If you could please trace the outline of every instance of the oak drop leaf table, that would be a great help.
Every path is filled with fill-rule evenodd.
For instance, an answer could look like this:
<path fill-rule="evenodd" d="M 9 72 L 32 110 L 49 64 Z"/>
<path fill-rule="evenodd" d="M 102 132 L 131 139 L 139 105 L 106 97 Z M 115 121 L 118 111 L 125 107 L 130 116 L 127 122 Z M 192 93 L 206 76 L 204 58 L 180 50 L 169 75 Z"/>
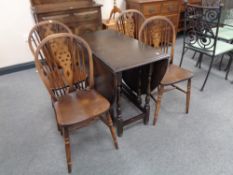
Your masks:
<path fill-rule="evenodd" d="M 159 51 L 136 40 L 123 35 L 113 30 L 102 30 L 91 33 L 87 33 L 82 36 L 88 43 L 92 50 L 94 63 L 95 85 L 95 89 L 98 91 L 110 101 L 113 115 L 113 119 L 116 125 L 118 137 L 123 135 L 123 127 L 137 120 L 143 119 L 144 123 L 147 124 L 149 119 L 150 104 L 149 106 L 150 98 L 151 88 L 157 86 L 165 74 L 168 63 L 169 55 L 159 52 Z M 122 113 L 120 100 L 122 91 L 128 97 L 133 97 L 129 99 L 143 112 L 136 116 L 133 116 L 129 118 L 125 118 Z M 133 81 L 136 77 L 137 81 L 133 82 L 129 82 L 129 84 L 139 84 L 143 87 L 140 90 L 140 86 L 134 86 L 139 88 L 139 92 L 144 90 L 146 95 L 144 104 L 142 105 L 139 99 L 140 99 L 141 94 L 135 96 L 135 91 L 138 92 L 135 88 L 133 90 L 132 86 L 127 87 L 127 82 L 122 81 L 122 74 L 127 72 L 128 70 L 131 75 Z M 137 69 L 139 69 L 143 67 L 144 71 L 139 74 Z"/>

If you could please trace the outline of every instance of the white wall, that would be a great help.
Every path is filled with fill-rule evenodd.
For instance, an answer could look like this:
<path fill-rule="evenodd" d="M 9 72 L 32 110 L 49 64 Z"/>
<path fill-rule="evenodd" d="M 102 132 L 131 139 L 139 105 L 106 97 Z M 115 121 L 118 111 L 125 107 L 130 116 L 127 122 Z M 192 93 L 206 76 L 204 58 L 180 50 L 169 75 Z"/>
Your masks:
<path fill-rule="evenodd" d="M 26 41 L 29 32 L 34 23 L 31 13 L 29 0 L 23 0 L 25 1 L 17 0 L 0 0 L 0 8 L 1 6 L 0 15 L 0 19 L 1 23 L 0 30 L 0 68 L 31 61 L 33 60 Z M 103 19 L 107 19 L 112 8 L 113 2 L 112 0 L 97 0 L 95 1 L 103 5 L 102 10 L 102 15 Z M 124 0 L 117 0 L 117 5 L 122 8 L 126 7 L 125 6 Z"/>

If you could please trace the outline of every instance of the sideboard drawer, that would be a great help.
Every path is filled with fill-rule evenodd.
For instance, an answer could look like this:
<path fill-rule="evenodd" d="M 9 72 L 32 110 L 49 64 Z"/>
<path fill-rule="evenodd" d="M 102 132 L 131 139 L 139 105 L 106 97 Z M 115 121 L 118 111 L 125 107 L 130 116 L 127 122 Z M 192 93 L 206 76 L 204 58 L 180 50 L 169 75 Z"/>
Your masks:
<path fill-rule="evenodd" d="M 90 11 L 86 11 L 82 12 L 74 13 L 72 15 L 74 19 L 75 20 L 82 21 L 97 20 L 99 17 L 99 11 L 97 10 L 94 10 Z"/>
<path fill-rule="evenodd" d="M 101 29 L 102 25 L 101 20 L 102 22 L 101 11 L 101 5 L 94 3 L 93 4 L 91 0 L 88 0 L 89 3 L 85 5 L 83 4 L 84 0 L 72 0 L 44 0 L 45 3 L 43 4 L 32 6 L 35 21 L 38 22 L 46 20 L 56 20 L 61 22 L 65 24 L 70 28 L 71 28 L 73 32 L 80 35 L 86 32 L 92 31 L 96 31 L 97 29 Z M 58 1 L 66 1 L 62 3 L 58 3 Z M 48 4 L 49 1 L 53 1 L 53 3 Z"/>
<path fill-rule="evenodd" d="M 170 1 L 166 2 L 163 2 L 161 10 L 162 15 L 163 14 L 174 14 L 179 13 L 179 9 L 180 5 L 178 1 Z"/>
<path fill-rule="evenodd" d="M 148 18 L 152 16 L 163 16 L 167 17 L 172 21 L 176 28 L 177 30 L 178 26 L 180 13 L 181 3 L 184 0 L 126 0 L 126 4 L 128 9 L 136 9 L 142 12 L 146 18 Z"/>
<path fill-rule="evenodd" d="M 50 15 L 46 15 L 41 17 L 43 21 L 44 20 L 57 20 L 66 24 L 69 23 L 71 23 L 75 21 L 84 21 L 97 20 L 99 17 L 99 11 L 97 10 L 91 10 L 93 11 L 76 12 L 70 13 L 58 14 Z"/>
<path fill-rule="evenodd" d="M 161 4 L 157 3 L 150 3 L 146 4 L 143 4 L 142 10 L 144 15 L 147 16 L 151 16 L 160 14 L 161 8 Z"/>

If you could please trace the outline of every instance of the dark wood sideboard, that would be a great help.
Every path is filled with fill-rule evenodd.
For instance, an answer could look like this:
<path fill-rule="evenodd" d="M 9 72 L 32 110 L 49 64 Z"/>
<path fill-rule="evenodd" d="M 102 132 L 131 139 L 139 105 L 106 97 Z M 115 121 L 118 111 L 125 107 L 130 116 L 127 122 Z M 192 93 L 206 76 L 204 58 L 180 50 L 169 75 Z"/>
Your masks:
<path fill-rule="evenodd" d="M 73 32 L 78 35 L 81 35 L 87 32 L 94 31 L 95 31 L 102 28 L 101 6 L 103 5 L 97 4 L 92 0 L 31 0 L 31 6 L 34 18 L 36 22 L 42 21 L 45 20 L 57 20 L 64 23 L 69 27 L 70 27 Z"/>
<path fill-rule="evenodd" d="M 136 9 L 140 11 L 144 14 L 146 18 L 153 16 L 157 16 L 162 15 L 160 16 L 165 16 L 171 20 L 175 26 L 177 31 L 178 32 L 183 30 L 183 23 L 184 5 L 184 0 L 126 0 L 126 8 L 129 9 Z M 201 0 L 188 0 L 189 3 L 193 4 L 197 4 L 201 3 Z"/>

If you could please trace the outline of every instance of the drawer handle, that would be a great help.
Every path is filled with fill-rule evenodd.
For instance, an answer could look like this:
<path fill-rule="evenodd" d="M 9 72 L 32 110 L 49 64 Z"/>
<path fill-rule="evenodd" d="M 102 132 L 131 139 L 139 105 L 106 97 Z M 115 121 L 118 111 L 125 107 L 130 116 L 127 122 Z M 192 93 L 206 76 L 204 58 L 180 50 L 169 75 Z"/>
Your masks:
<path fill-rule="evenodd" d="M 60 15 L 52 16 L 42 17 L 44 21 L 45 20 L 52 20 L 62 18 L 68 17 L 71 15 L 67 14 L 63 14 L 65 15 Z"/>

